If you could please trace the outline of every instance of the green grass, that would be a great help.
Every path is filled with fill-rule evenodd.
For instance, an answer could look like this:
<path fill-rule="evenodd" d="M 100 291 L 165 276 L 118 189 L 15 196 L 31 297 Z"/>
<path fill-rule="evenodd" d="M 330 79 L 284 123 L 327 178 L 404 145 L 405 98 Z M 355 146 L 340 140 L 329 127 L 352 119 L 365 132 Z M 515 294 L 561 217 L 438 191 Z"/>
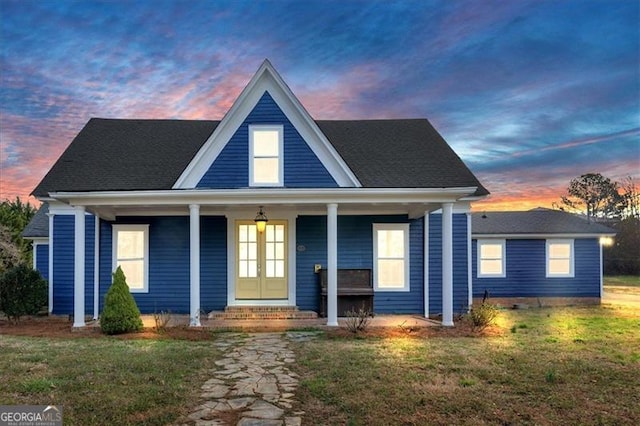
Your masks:
<path fill-rule="evenodd" d="M 124 340 L 113 338 L 74 338 L 66 339 L 1 336 L 0 341 L 0 404 L 24 404 L 63 405 L 64 425 L 116 425 L 137 424 L 160 425 L 174 422 L 179 416 L 188 412 L 205 378 L 206 368 L 212 366 L 217 357 L 217 352 L 209 342 L 196 342 L 181 340 Z"/>
<path fill-rule="evenodd" d="M 299 398 L 306 413 L 303 423 L 316 424 L 389 425 L 399 424 L 640 424 L 640 406 L 637 401 L 640 377 L 640 318 L 636 311 L 627 308 L 578 307 L 566 308 L 501 311 L 497 324 L 478 337 L 411 337 L 397 336 L 355 339 L 328 334 L 323 338 L 296 346 L 301 384 Z"/>
<path fill-rule="evenodd" d="M 640 287 L 640 276 L 630 275 L 622 275 L 618 276 L 604 276 L 604 286 L 619 286 L 636 287 Z"/>

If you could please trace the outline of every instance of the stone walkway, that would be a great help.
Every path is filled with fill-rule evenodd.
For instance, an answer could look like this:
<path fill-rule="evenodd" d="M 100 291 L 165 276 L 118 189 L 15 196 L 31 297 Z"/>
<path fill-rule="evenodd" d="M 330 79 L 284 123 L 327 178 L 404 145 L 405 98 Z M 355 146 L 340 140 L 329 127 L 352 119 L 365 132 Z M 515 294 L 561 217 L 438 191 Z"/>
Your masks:
<path fill-rule="evenodd" d="M 217 368 L 210 370 L 211 378 L 204 383 L 201 388 L 200 403 L 188 417 L 189 421 L 183 425 L 210 426 L 227 425 L 234 426 L 300 426 L 303 411 L 293 411 L 295 394 L 298 384 L 298 375 L 287 367 L 295 362 L 295 355 L 289 347 L 289 341 L 304 341 L 314 338 L 316 334 L 312 332 L 289 332 L 284 333 L 229 334 L 223 335 L 214 343 L 223 353 L 222 359 L 216 361 Z"/>

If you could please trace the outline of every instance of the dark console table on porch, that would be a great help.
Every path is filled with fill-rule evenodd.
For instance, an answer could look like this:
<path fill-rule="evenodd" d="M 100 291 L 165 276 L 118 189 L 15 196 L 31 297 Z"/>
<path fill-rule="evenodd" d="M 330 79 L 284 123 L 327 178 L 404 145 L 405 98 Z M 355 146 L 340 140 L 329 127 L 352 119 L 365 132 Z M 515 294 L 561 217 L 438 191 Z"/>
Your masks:
<path fill-rule="evenodd" d="M 372 282 L 372 274 L 370 269 L 337 269 L 337 312 L 338 316 L 345 316 L 348 311 L 357 311 L 362 308 L 372 313 L 373 311 L 373 300 L 374 294 Z M 328 281 L 326 269 L 321 269 L 319 274 L 320 278 L 320 292 L 321 298 L 320 315 L 326 318 L 327 310 L 327 289 Z"/>

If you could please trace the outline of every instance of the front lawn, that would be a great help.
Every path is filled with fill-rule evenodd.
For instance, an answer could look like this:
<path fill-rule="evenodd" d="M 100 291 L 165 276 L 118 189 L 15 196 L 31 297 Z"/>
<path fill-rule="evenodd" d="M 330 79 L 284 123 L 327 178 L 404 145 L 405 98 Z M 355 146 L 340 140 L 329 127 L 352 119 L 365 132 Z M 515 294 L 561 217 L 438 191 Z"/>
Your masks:
<path fill-rule="evenodd" d="M 0 339 L 0 405 L 26 404 L 47 405 L 62 405 L 64 425 L 111 425 L 144 424 L 164 425 L 175 421 L 179 416 L 188 412 L 205 378 L 206 368 L 211 366 L 217 358 L 217 353 L 211 342 L 162 339 L 144 339 L 128 340 L 116 338 L 45 338 L 2 335 Z"/>
<path fill-rule="evenodd" d="M 302 423 L 315 424 L 390 425 L 461 424 L 640 424 L 640 405 L 637 398 L 640 385 L 640 317 L 633 308 L 577 307 L 512 311 L 502 311 L 498 324 L 476 337 L 451 337 L 437 337 L 437 333 L 419 337 L 397 335 L 353 338 L 340 333 L 328 333 L 323 338 L 296 346 L 299 372 L 302 377 L 299 396 L 306 415 Z"/>

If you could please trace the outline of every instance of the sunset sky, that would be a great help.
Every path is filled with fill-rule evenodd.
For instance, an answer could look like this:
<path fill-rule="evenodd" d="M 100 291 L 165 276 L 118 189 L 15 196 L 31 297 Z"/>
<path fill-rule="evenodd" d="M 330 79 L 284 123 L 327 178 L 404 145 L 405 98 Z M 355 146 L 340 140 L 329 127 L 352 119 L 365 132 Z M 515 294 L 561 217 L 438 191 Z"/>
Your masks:
<path fill-rule="evenodd" d="M 315 119 L 428 118 L 493 195 L 475 207 L 483 210 L 526 209 L 558 201 L 572 177 L 596 171 L 618 181 L 629 175 L 640 178 L 640 8 L 638 0 L 523 1 L 234 1 L 128 1 L 0 0 L 0 198 L 26 198 L 89 118 L 221 119 L 263 60 L 268 58 Z"/>

